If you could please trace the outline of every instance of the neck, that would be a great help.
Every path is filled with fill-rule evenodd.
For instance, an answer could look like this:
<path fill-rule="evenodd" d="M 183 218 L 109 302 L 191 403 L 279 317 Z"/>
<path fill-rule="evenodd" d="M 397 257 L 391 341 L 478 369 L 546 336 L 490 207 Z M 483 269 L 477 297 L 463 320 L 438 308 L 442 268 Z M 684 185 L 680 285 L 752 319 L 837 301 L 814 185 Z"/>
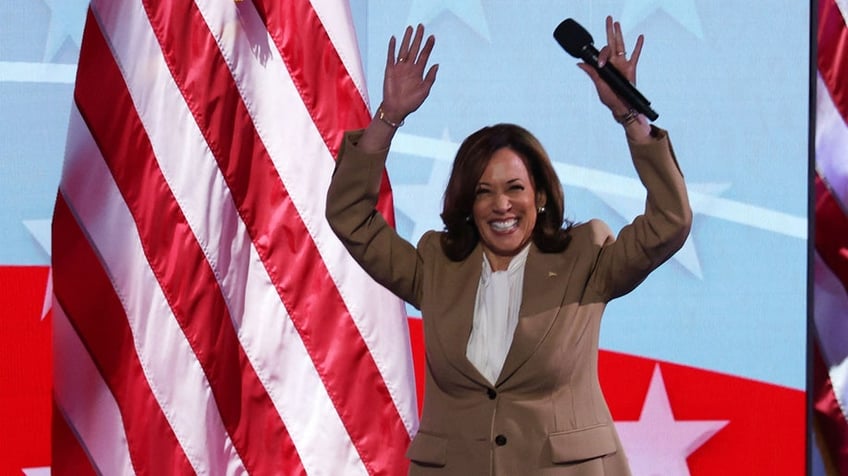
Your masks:
<path fill-rule="evenodd" d="M 502 271 L 507 270 L 512 259 L 512 256 L 504 256 L 496 254 L 488 249 L 483 249 L 492 271 Z"/>

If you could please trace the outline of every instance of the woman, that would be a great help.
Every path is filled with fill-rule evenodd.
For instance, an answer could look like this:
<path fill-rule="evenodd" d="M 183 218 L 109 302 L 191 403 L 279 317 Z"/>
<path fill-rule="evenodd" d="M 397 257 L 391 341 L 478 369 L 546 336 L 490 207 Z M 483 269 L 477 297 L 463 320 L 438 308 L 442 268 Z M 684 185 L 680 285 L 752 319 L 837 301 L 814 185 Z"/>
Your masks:
<path fill-rule="evenodd" d="M 466 139 L 458 151 L 445 196 L 443 215 L 445 232 L 427 232 L 415 247 L 399 237 L 374 209 L 390 141 L 403 120 L 424 102 L 436 78 L 437 65 L 424 72 L 434 42 L 419 25 L 415 32 L 408 27 L 396 55 L 394 38 L 390 39 L 383 88 L 383 101 L 367 129 L 346 134 L 327 198 L 327 218 L 341 240 L 366 271 L 394 293 L 421 310 L 424 324 L 427 365 L 423 412 L 420 427 L 409 448 L 410 474 L 494 475 L 629 475 L 628 465 L 597 379 L 598 331 L 605 303 L 628 292 L 684 244 L 692 220 L 683 180 L 665 131 L 651 126 L 615 94 L 588 65 L 579 65 L 593 80 L 601 101 L 623 126 L 637 172 L 648 191 L 645 211 L 616 236 L 599 220 L 563 228 L 563 191 L 546 154 L 534 136 L 518 126 L 503 124 L 481 129 Z M 607 44 L 600 52 L 600 64 L 610 61 L 633 82 L 644 38 L 638 37 L 631 59 L 627 60 L 620 25 L 606 18 Z"/>

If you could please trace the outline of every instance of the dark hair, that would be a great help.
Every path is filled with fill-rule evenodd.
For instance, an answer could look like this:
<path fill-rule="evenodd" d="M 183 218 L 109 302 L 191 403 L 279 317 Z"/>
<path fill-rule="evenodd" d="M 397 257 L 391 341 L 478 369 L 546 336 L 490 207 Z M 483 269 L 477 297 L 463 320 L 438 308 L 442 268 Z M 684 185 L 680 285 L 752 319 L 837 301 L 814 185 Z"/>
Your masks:
<path fill-rule="evenodd" d="M 513 124 L 498 124 L 480 129 L 465 139 L 458 150 L 446 190 L 441 217 L 445 226 L 445 232 L 441 238 L 442 249 L 448 258 L 455 261 L 464 260 L 479 242 L 479 233 L 471 217 L 476 194 L 477 183 L 495 152 L 506 147 L 518 154 L 524 162 L 537 193 L 542 192 L 546 195 L 545 211 L 537 216 L 531 239 L 542 252 L 559 252 L 566 248 L 570 240 L 568 232 L 572 225 L 570 221 L 564 220 L 564 197 L 561 184 L 546 152 L 538 140 L 528 130 Z"/>

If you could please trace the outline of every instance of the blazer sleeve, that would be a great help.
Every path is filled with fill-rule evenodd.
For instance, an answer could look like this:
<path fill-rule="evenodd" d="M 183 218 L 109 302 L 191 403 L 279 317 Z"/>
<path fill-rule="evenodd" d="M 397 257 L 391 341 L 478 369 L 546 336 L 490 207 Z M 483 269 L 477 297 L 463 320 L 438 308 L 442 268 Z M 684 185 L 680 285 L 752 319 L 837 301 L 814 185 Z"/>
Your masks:
<path fill-rule="evenodd" d="M 591 301 L 608 301 L 629 292 L 645 279 L 650 272 L 662 264 L 683 246 L 691 227 L 692 215 L 684 180 L 666 131 L 653 127 L 652 134 L 655 140 L 646 144 L 629 143 L 632 159 L 639 178 L 647 190 L 647 195 L 644 213 L 638 216 L 620 231 L 617 238 L 613 238 L 612 233 L 606 234 L 601 244 L 597 262 L 588 284 L 586 297 Z"/>
<path fill-rule="evenodd" d="M 332 229 L 352 256 L 373 279 L 407 302 L 419 309 L 420 305 L 422 259 L 414 246 L 399 236 L 376 209 L 381 181 L 389 149 L 373 153 L 365 153 L 355 145 L 363 131 L 353 131 L 345 134 L 328 191 L 326 210 L 326 217 Z"/>

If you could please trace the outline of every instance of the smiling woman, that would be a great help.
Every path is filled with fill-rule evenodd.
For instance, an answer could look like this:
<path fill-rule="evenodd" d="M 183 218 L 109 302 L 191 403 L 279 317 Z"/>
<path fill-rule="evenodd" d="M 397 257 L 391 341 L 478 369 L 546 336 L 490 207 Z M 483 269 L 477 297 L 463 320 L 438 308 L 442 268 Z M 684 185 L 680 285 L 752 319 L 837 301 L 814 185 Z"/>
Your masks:
<path fill-rule="evenodd" d="M 456 261 L 466 258 L 479 239 L 483 240 L 489 260 L 496 269 L 505 269 L 509 257 L 515 255 L 532 238 L 537 247 L 547 252 L 558 252 L 564 250 L 569 240 L 568 230 L 570 221 L 563 230 L 563 194 L 562 187 L 547 154 L 537 139 L 522 127 L 510 124 L 501 124 L 480 129 L 467 138 L 459 149 L 446 190 L 442 218 L 445 224 L 445 233 L 442 238 L 442 245 L 447 256 Z M 493 261 L 496 255 L 508 258 L 498 265 Z M 514 227 L 507 219 L 516 219 Z"/>
<path fill-rule="evenodd" d="M 326 213 L 329 224 L 350 253 L 375 280 L 422 311 L 427 360 L 423 410 L 420 426 L 407 451 L 412 475 L 520 474 L 573 475 L 629 475 L 628 463 L 598 382 L 597 367 L 600 321 L 607 302 L 628 292 L 684 245 L 692 220 L 686 189 L 666 132 L 654 127 L 602 82 L 595 71 L 586 69 L 601 100 L 616 117 L 628 116 L 623 126 L 636 170 L 648 192 L 645 212 L 616 235 L 599 219 L 573 227 L 563 219 L 563 190 L 547 155 L 537 139 L 521 127 L 503 124 L 483 128 L 466 138 L 457 153 L 446 192 L 443 212 L 444 232 L 426 232 L 416 247 L 399 236 L 375 210 L 378 190 L 392 138 L 407 116 L 422 105 L 436 79 L 437 66 L 426 68 L 435 40 L 419 28 L 407 28 L 397 53 L 394 36 L 389 42 L 381 104 L 366 130 L 346 133 L 328 192 Z M 599 61 L 610 61 L 633 81 L 643 38 L 639 36 L 630 59 L 604 46 Z M 607 17 L 608 44 L 623 45 L 620 25 Z"/>

